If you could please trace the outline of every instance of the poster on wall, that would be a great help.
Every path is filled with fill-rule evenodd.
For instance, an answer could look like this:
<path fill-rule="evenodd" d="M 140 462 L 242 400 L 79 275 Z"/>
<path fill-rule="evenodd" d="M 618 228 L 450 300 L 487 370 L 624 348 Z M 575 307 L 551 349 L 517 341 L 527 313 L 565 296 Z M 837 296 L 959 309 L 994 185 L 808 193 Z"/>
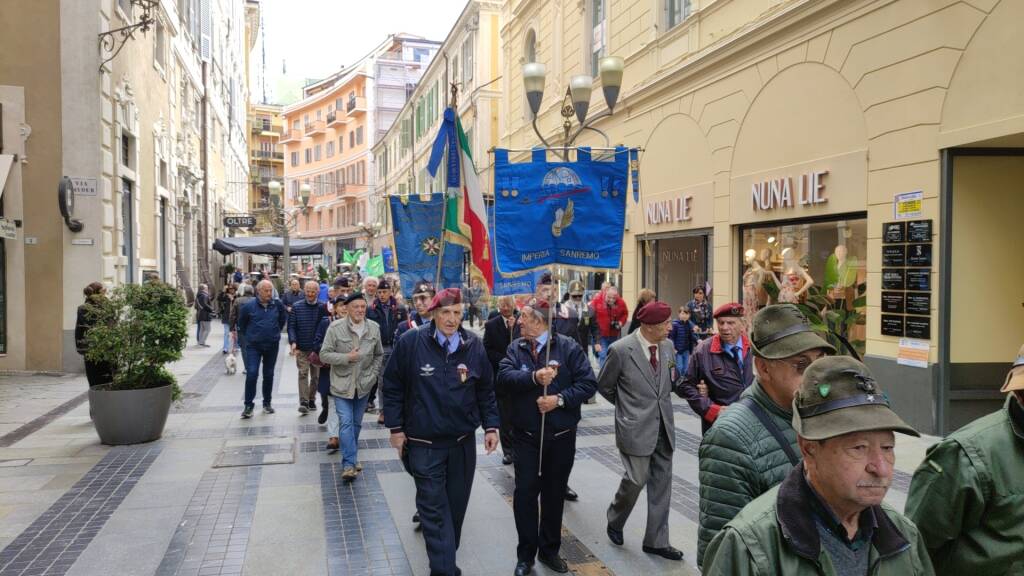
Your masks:
<path fill-rule="evenodd" d="M 896 194 L 894 198 L 894 218 L 898 220 L 902 220 L 918 218 L 922 215 L 923 192 L 919 190 L 917 191 Z"/>
<path fill-rule="evenodd" d="M 928 368 L 929 346 L 927 342 L 915 340 L 908 338 L 900 338 L 898 347 L 897 363 L 900 365 L 923 368 Z"/>

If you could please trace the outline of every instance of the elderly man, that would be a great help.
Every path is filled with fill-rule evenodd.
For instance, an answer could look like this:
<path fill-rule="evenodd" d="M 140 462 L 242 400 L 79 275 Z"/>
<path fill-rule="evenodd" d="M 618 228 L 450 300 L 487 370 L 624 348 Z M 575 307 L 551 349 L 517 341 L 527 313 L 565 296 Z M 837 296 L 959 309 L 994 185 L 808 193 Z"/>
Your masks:
<path fill-rule="evenodd" d="M 304 291 L 302 290 L 301 283 L 298 277 L 292 277 L 289 282 L 289 288 L 281 297 L 281 302 L 289 313 L 291 312 L 294 304 L 303 300 L 305 297 Z"/>
<path fill-rule="evenodd" d="M 282 303 L 273 297 L 273 287 L 270 281 L 264 280 L 257 284 L 257 298 L 246 304 L 239 310 L 238 321 L 238 331 L 245 344 L 245 357 L 246 379 L 242 419 L 252 418 L 258 376 L 261 363 L 263 367 L 263 378 L 262 393 L 264 414 L 271 414 L 275 412 L 272 406 L 273 379 L 282 330 L 287 322 L 287 313 Z"/>
<path fill-rule="evenodd" d="M 306 282 L 304 289 L 305 299 L 292 303 L 292 309 L 288 319 L 288 338 L 290 346 L 290 354 L 294 356 L 298 372 L 299 413 L 304 415 L 316 409 L 316 396 L 319 377 L 319 368 L 310 364 L 308 355 L 315 350 L 314 345 L 316 331 L 321 319 L 330 316 L 327 307 L 318 301 L 319 285 L 311 280 Z"/>
<path fill-rule="evenodd" d="M 461 572 L 455 562 L 476 465 L 475 430 L 483 425 L 485 450 L 489 455 L 497 448 L 499 417 L 494 395 L 492 370 L 480 339 L 461 327 L 463 312 L 461 292 L 455 287 L 437 293 L 430 306 L 433 316 L 431 323 L 400 339 L 385 369 L 383 389 L 385 424 L 391 431 L 390 440 L 416 484 L 416 507 L 420 518 L 432 576 L 458 576 Z"/>
<path fill-rule="evenodd" d="M 196 322 L 197 320 L 197 347 L 210 347 L 206 342 L 211 330 L 211 320 L 213 312 L 213 308 L 208 288 L 206 284 L 200 284 L 195 299 L 195 307 L 197 311 Z"/>
<path fill-rule="evenodd" d="M 671 398 L 672 386 L 670 369 L 674 355 L 673 345 L 666 340 L 670 326 L 671 308 L 663 302 L 654 301 L 644 306 L 637 314 L 641 327 L 626 337 L 611 344 L 607 352 L 607 360 L 601 369 L 598 380 L 600 394 L 615 406 L 615 435 L 625 472 L 607 514 L 607 534 L 613 543 L 621 546 L 624 542 L 623 529 L 640 493 L 646 486 L 648 498 L 647 524 L 642 548 L 644 552 L 677 561 L 682 560 L 683 553 L 670 545 L 668 527 L 672 481 L 672 457 L 674 449 L 675 431 Z"/>
<path fill-rule="evenodd" d="M 706 433 L 723 408 L 736 401 L 753 380 L 753 365 L 749 339 L 744 333 L 744 307 L 734 302 L 719 306 L 713 313 L 719 332 L 711 338 L 703 340 L 698 344 L 679 387 L 679 393 L 701 418 L 702 432 Z"/>
<path fill-rule="evenodd" d="M 702 573 L 706 576 L 742 576 L 758 574 L 813 575 L 929 575 L 934 573 L 922 538 L 912 522 L 882 502 L 892 480 L 895 456 L 894 431 L 918 437 L 918 433 L 904 422 L 890 409 L 887 398 L 865 366 L 850 357 L 827 357 L 812 362 L 793 401 L 793 422 L 803 459 L 779 485 L 751 502 L 717 535 L 708 547 Z"/>
<path fill-rule="evenodd" d="M 623 327 L 628 321 L 628 308 L 623 300 L 619 296 L 618 290 L 614 286 L 610 286 L 596 296 L 590 303 L 598 329 L 598 336 L 595 342 L 595 349 L 598 354 L 599 363 L 603 367 L 606 360 L 610 345 L 620 337 Z"/>
<path fill-rule="evenodd" d="M 413 302 L 414 310 L 404 321 L 399 324 L 396 330 L 395 342 L 407 331 L 429 323 L 431 318 L 430 305 L 436 292 L 432 284 L 424 279 L 420 279 L 414 286 L 411 297 Z"/>
<path fill-rule="evenodd" d="M 534 558 L 557 573 L 569 572 L 567 564 L 559 555 L 564 497 L 575 456 L 576 428 L 581 417 L 581 405 L 596 392 L 596 382 L 587 356 L 574 339 L 549 331 L 549 303 L 536 299 L 523 308 L 519 320 L 522 336 L 513 342 L 500 362 L 498 385 L 512 405 L 511 413 L 516 443 L 514 512 L 519 541 L 515 576 L 531 574 Z"/>
<path fill-rule="evenodd" d="M 714 426 L 705 434 L 699 450 L 700 507 L 698 537 L 698 566 L 702 563 L 706 547 L 719 530 L 752 500 L 783 480 L 798 461 L 796 435 L 790 424 L 792 399 L 802 382 L 805 369 L 816 359 L 836 350 L 815 333 L 799 309 L 793 303 L 764 307 L 753 318 L 751 350 L 759 377 L 742 393 L 739 400 L 719 416 Z"/>
<path fill-rule="evenodd" d="M 496 379 L 498 375 L 500 362 L 506 357 L 509 345 L 520 336 L 520 327 L 517 322 L 519 314 L 512 296 L 500 296 L 497 300 L 498 315 L 486 321 L 484 327 L 483 342 Z M 500 418 L 500 438 L 503 455 L 503 464 L 508 465 L 513 463 L 515 452 L 511 423 L 512 417 L 512 401 L 504 387 L 496 385 L 496 395 Z"/>
<path fill-rule="evenodd" d="M 918 525 L 938 575 L 1024 575 L 1024 348 L 1022 346 L 1000 392 L 1009 394 L 1001 410 L 985 416 L 958 430 L 929 449 L 911 482 L 905 513 Z"/>

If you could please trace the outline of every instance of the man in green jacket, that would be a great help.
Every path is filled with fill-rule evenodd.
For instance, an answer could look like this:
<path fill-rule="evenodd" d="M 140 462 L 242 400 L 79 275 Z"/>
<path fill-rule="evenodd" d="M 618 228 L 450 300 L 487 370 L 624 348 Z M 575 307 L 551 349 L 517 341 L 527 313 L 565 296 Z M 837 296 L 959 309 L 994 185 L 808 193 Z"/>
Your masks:
<path fill-rule="evenodd" d="M 976 420 L 930 448 L 912 480 L 905 509 L 907 516 L 918 524 L 938 574 L 999 576 L 1024 574 L 1024 347 L 1022 347 L 1000 391 L 1010 394 L 1001 410 Z"/>
<path fill-rule="evenodd" d="M 714 425 L 705 433 L 699 451 L 700 506 L 698 536 L 698 566 L 702 565 L 705 550 L 712 539 L 744 506 L 783 480 L 798 460 L 796 434 L 790 426 L 792 400 L 803 379 L 804 370 L 816 359 L 836 350 L 813 331 L 808 321 L 794 304 L 781 304 L 766 307 L 758 311 L 753 320 L 750 339 L 757 376 L 738 401 L 721 412 Z M 781 441 L 764 423 L 772 424 Z"/>
<path fill-rule="evenodd" d="M 703 576 L 767 574 L 841 576 L 929 575 L 934 573 L 923 539 L 913 523 L 882 502 L 893 478 L 895 433 L 919 435 L 888 407 L 888 399 L 864 365 L 848 356 L 819 358 L 807 368 L 803 382 L 794 399 L 792 423 L 803 459 L 778 486 L 751 502 L 715 537 L 706 551 Z"/>

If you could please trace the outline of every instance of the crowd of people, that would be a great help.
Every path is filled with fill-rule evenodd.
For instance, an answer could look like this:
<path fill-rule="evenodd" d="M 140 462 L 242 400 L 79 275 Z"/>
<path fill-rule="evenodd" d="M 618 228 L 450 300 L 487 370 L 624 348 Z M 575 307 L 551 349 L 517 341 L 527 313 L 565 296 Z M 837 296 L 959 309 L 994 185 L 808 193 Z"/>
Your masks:
<path fill-rule="evenodd" d="M 269 281 L 230 287 L 216 301 L 230 335 L 224 352 L 239 344 L 247 371 L 242 418 L 252 418 L 261 367 L 263 411 L 271 414 L 274 368 L 283 329 L 299 375 L 299 413 L 313 413 L 320 399 L 319 423 L 328 425 L 328 450 L 340 451 L 344 482 L 356 481 L 362 469 L 357 447 L 364 413 L 379 404 L 379 420 L 390 432 L 390 442 L 416 486 L 416 508 L 432 575 L 458 576 L 457 554 L 477 463 L 476 431 L 482 427 L 485 452 L 501 449 L 504 464 L 514 466 L 513 508 L 518 539 L 515 576 L 531 575 L 536 560 L 559 574 L 570 570 L 560 553 L 564 501 L 579 498 L 569 486 L 583 406 L 598 394 L 615 406 L 615 440 L 624 471 L 606 514 L 606 535 L 614 545 L 626 546 L 625 526 L 642 491 L 647 489 L 647 513 L 641 551 L 673 562 L 684 554 L 670 543 L 669 522 L 676 437 L 672 393 L 684 399 L 701 420 L 703 436 L 699 451 L 699 510 L 696 561 L 704 574 L 1018 574 L 1024 566 L 1024 347 L 1001 388 L 1008 396 L 1002 409 L 971 424 L 931 447 L 913 478 L 903 514 L 883 502 L 894 478 L 895 434 L 918 435 L 891 407 L 883 386 L 860 360 L 840 355 L 793 303 L 769 305 L 750 315 L 739 302 L 712 307 L 702 286 L 694 289 L 692 300 L 674 310 L 645 289 L 632 315 L 615 287 L 607 284 L 587 303 L 578 281 L 559 299 L 548 276 L 527 301 L 499 297 L 481 336 L 465 328 L 466 291 L 416 282 L 408 310 L 387 279 L 364 278 L 358 287 L 341 277 L 328 287 L 295 279 L 278 299 Z M 86 298 L 102 298 L 102 286 L 89 285 Z"/>

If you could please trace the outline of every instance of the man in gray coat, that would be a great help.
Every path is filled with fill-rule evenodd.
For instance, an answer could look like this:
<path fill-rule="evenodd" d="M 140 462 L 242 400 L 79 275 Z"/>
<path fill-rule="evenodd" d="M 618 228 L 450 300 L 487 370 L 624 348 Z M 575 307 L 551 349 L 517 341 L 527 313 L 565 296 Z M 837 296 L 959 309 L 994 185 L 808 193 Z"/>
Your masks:
<path fill-rule="evenodd" d="M 607 534 L 614 544 L 623 545 L 623 528 L 642 490 L 646 485 L 648 492 L 647 524 L 642 548 L 644 552 L 677 561 L 683 559 L 683 553 L 669 544 L 669 518 L 672 477 L 672 459 L 675 433 L 671 395 L 673 388 L 670 372 L 674 356 L 674 347 L 666 338 L 670 328 L 671 308 L 663 302 L 653 301 L 635 313 L 641 324 L 639 329 L 611 345 L 598 379 L 599 393 L 615 405 L 616 445 L 620 452 L 625 472 L 607 514 Z"/>

